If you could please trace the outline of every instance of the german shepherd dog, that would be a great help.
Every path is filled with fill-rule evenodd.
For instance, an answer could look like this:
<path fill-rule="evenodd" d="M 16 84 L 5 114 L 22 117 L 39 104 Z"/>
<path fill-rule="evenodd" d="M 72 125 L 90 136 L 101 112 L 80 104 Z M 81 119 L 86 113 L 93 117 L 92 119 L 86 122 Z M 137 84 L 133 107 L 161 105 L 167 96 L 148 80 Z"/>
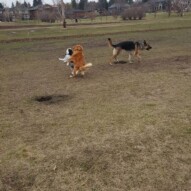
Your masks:
<path fill-rule="evenodd" d="M 139 62 L 141 61 L 140 51 L 143 50 L 150 50 L 152 47 L 144 40 L 143 42 L 125 41 L 121 42 L 117 44 L 113 44 L 111 38 L 108 38 L 108 42 L 109 46 L 113 48 L 113 54 L 111 58 L 110 59 L 109 63 L 112 65 L 112 63 L 113 59 L 117 60 L 117 56 L 119 55 L 122 50 L 128 51 L 129 52 L 129 56 L 128 60 L 131 64 L 132 63 L 131 59 L 131 55 L 133 51 L 134 52 L 134 56 L 136 56 L 137 57 Z"/>

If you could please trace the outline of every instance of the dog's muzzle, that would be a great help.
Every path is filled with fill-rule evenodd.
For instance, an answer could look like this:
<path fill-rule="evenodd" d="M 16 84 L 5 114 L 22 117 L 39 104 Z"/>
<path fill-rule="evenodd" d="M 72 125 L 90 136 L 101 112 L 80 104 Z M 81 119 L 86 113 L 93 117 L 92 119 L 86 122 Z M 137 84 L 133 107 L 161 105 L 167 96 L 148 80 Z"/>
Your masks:
<path fill-rule="evenodd" d="M 145 49 L 148 50 L 153 49 L 151 48 L 153 47 L 149 46 Z"/>

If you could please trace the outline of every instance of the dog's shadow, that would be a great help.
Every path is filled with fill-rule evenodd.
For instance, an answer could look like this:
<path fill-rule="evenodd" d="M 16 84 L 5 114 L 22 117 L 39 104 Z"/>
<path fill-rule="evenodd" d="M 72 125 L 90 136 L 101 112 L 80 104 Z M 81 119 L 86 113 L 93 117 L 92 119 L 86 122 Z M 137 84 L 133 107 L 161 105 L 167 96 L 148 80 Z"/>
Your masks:
<path fill-rule="evenodd" d="M 122 61 L 115 61 L 114 64 L 127 64 L 127 61 L 126 61 L 120 60 Z"/>

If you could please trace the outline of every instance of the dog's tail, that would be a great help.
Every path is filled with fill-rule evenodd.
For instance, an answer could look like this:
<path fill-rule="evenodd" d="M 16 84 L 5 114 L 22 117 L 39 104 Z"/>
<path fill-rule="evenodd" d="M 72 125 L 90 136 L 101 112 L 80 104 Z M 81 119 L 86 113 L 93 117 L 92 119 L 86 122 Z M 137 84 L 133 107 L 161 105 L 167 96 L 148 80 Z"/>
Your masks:
<path fill-rule="evenodd" d="M 87 63 L 86 65 L 85 63 L 85 68 L 91 67 L 93 64 L 91 63 Z"/>
<path fill-rule="evenodd" d="M 84 70 L 88 68 L 92 67 L 93 64 L 92 63 L 88 63 L 83 66 L 79 68 L 81 69 L 79 70 Z"/>
<path fill-rule="evenodd" d="M 112 44 L 112 42 L 111 38 L 108 38 L 108 43 L 109 47 L 115 48 L 115 45 Z"/>

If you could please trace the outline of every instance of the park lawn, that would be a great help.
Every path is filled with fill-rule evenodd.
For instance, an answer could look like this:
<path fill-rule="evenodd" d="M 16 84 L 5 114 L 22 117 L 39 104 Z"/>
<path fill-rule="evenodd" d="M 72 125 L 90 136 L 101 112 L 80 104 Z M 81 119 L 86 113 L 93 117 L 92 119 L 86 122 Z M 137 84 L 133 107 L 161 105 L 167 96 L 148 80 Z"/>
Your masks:
<path fill-rule="evenodd" d="M 151 30 L 161 30 L 185 28 L 191 28 L 191 15 L 188 13 L 183 17 L 174 16 L 174 15 L 169 18 L 166 14 L 162 13 L 164 14 L 160 14 L 155 18 L 151 14 L 147 16 L 144 20 L 121 21 L 115 23 L 109 22 L 105 24 L 93 24 L 89 23 L 88 25 L 76 25 L 70 26 L 70 24 L 66 30 L 60 26 L 54 25 L 50 27 L 38 27 L 38 25 L 32 28 L 28 28 L 2 30 L 0 32 L 0 41 L 5 41 L 22 40 L 22 39 L 26 41 L 35 39 L 52 38 L 58 38 L 79 37 L 86 36 L 110 34 L 136 32 L 138 31 L 143 32 Z"/>
<path fill-rule="evenodd" d="M 47 40 L 27 42 L 5 43 L 0 43 L 0 79 L 1 83 L 0 100 L 0 138 L 0 190 L 7 191 L 26 191 L 30 190 L 49 191 L 71 190 L 94 191 L 106 190 L 110 191 L 123 190 L 133 191 L 137 190 L 168 191 L 189 190 L 191 186 L 190 178 L 191 172 L 191 83 L 191 58 L 190 54 L 191 34 L 191 29 L 168 30 L 140 32 L 113 34 L 108 33 L 109 29 L 105 27 L 104 35 L 95 35 L 78 38 L 67 38 L 59 40 Z M 119 57 L 120 63 L 111 66 L 107 63 L 113 51 L 107 45 L 108 36 L 116 43 L 125 39 L 140 40 L 145 38 L 154 48 L 150 51 L 142 52 L 142 64 L 134 60 L 133 64 L 126 63 L 128 56 L 124 51 Z M 83 45 L 87 62 L 93 62 L 93 67 L 88 70 L 85 76 L 73 79 L 69 78 L 69 68 L 57 59 L 64 55 L 66 48 L 71 47 L 76 44 Z M 39 102 L 37 98 L 50 97 L 49 101 Z M 103 28 L 97 28 L 98 33 Z"/>

